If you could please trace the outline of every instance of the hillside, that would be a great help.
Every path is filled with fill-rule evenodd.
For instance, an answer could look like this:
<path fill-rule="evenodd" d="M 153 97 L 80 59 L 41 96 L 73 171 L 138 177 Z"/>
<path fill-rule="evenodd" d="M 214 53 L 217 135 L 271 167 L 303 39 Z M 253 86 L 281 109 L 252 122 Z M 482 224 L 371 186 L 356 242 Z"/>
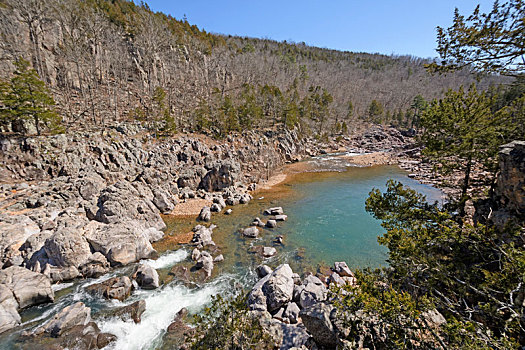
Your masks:
<path fill-rule="evenodd" d="M 156 130 L 168 114 L 172 131 L 205 131 L 209 129 L 219 136 L 225 132 L 284 123 L 289 126 L 301 125 L 314 132 L 352 131 L 356 124 L 354 118 L 411 125 L 411 103 L 417 94 L 428 100 L 442 95 L 445 90 L 472 83 L 475 79 L 465 70 L 448 75 L 432 76 L 424 68 L 425 60 L 417 57 L 345 52 L 311 47 L 304 44 L 210 34 L 183 20 L 177 20 L 168 15 L 153 12 L 145 5 L 138 5 L 126 0 L 30 0 L 26 1 L 0 0 L 0 76 L 6 79 L 14 70 L 13 61 L 20 56 L 28 60 L 51 89 L 59 110 L 68 128 L 102 126 L 125 120 L 143 120 Z M 479 83 L 483 89 L 502 80 L 495 76 L 483 78 Z M 369 114 L 369 107 L 374 99 L 378 102 L 379 110 Z"/>

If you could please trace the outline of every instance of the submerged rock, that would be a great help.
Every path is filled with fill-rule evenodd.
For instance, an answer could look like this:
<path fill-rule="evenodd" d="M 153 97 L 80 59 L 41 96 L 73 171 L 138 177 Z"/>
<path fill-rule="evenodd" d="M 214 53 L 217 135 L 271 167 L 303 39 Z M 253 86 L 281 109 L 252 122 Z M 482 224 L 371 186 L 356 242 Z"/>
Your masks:
<path fill-rule="evenodd" d="M 243 233 L 243 235 L 249 238 L 255 238 L 257 237 L 259 233 L 259 229 L 257 227 L 253 226 L 251 227 L 245 228 L 242 233 Z"/>

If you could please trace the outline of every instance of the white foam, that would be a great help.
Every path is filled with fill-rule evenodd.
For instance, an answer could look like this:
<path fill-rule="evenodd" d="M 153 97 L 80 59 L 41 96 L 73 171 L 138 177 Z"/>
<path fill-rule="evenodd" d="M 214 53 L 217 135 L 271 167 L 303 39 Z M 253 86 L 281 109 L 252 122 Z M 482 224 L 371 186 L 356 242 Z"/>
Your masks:
<path fill-rule="evenodd" d="M 196 290 L 192 290 L 182 285 L 172 284 L 153 292 L 149 291 L 139 291 L 135 296 L 146 301 L 146 310 L 142 316 L 141 322 L 137 324 L 130 320 L 126 322 L 119 318 L 113 318 L 97 321 L 97 323 L 103 332 L 108 332 L 117 336 L 117 341 L 108 347 L 108 349 L 121 350 L 125 350 L 153 349 L 160 346 L 164 332 L 173 320 L 177 312 L 185 307 L 191 312 L 195 312 L 211 301 L 211 296 L 215 295 L 226 289 L 227 283 L 222 279 L 214 283 L 207 284 L 204 288 Z"/>
<path fill-rule="evenodd" d="M 64 289 L 68 288 L 74 284 L 73 282 L 68 282 L 70 283 L 62 283 L 54 284 L 51 286 L 54 293 L 55 292 Z"/>
<path fill-rule="evenodd" d="M 160 269 L 170 267 L 177 263 L 182 261 L 188 257 L 188 253 L 185 249 L 180 249 L 176 251 L 170 251 L 166 253 L 161 256 L 156 260 L 147 259 L 142 261 L 156 269 Z"/>

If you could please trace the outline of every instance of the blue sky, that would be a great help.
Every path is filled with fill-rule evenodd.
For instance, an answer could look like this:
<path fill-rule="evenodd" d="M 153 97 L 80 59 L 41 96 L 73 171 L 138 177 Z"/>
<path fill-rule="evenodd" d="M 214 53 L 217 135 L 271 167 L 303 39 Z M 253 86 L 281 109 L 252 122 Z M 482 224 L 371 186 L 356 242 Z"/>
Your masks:
<path fill-rule="evenodd" d="M 287 1 L 261 0 L 257 1 L 243 0 L 220 1 L 212 0 L 145 0 L 152 10 L 167 13 L 179 19 L 186 15 L 189 22 L 207 31 L 216 33 L 301 42 L 314 46 L 359 52 L 377 52 L 387 54 L 410 54 L 421 57 L 436 57 L 436 26 L 443 26 L 447 27 L 451 24 L 454 8 L 458 7 L 462 14 L 469 15 L 479 2 L 482 12 L 490 11 L 493 1 L 483 0 L 336 0 L 319 0 Z"/>

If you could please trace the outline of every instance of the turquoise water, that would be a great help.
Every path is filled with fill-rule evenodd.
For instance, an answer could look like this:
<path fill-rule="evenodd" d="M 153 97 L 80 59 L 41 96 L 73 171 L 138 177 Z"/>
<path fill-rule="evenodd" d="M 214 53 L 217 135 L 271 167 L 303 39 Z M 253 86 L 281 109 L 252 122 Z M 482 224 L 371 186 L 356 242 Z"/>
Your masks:
<path fill-rule="evenodd" d="M 286 233 L 286 241 L 288 245 L 304 248 L 305 256 L 314 263 L 326 264 L 330 265 L 335 261 L 345 260 L 349 266 L 358 267 L 378 267 L 385 264 L 387 249 L 377 243 L 377 237 L 384 232 L 379 221 L 375 219 L 365 211 L 365 201 L 370 191 L 374 188 L 385 189 L 385 185 L 388 179 L 394 179 L 425 194 L 429 200 L 440 200 L 441 192 L 433 188 L 419 183 L 407 177 L 405 172 L 394 166 L 383 166 L 370 168 L 350 168 L 347 172 L 304 175 L 299 181 L 289 184 L 291 190 L 298 195 L 291 200 L 283 200 L 283 207 L 289 216 L 288 220 L 281 228 Z"/>

